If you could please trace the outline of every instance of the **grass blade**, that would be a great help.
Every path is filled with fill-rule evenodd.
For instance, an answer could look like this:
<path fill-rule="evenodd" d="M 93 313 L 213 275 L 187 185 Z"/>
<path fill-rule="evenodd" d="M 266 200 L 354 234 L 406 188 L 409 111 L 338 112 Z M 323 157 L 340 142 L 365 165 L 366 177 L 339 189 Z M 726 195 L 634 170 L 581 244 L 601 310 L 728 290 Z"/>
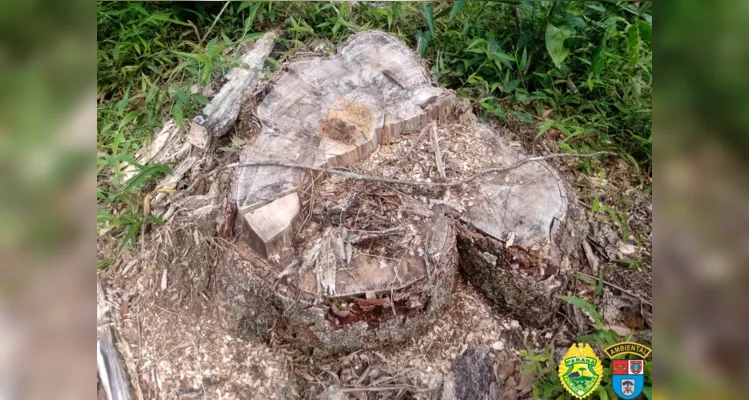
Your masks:
<path fill-rule="evenodd" d="M 451 20 L 455 18 L 462 10 L 465 6 L 466 1 L 455 1 L 449 15 L 449 20 Z"/>

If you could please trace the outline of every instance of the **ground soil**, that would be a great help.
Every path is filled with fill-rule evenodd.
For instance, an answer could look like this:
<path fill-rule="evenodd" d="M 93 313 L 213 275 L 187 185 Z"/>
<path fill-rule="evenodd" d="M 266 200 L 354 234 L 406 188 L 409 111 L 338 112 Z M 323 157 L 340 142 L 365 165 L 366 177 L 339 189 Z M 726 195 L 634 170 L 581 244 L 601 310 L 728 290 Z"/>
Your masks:
<path fill-rule="evenodd" d="M 316 360 L 278 340 L 239 339 L 229 334 L 228 318 L 216 292 L 214 271 L 220 252 L 232 249 L 234 237 L 225 233 L 225 207 L 217 213 L 186 221 L 178 219 L 148 232 L 143 245 L 117 255 L 118 261 L 100 274 L 113 310 L 113 327 L 118 345 L 139 398 L 152 399 L 194 398 L 229 399 L 306 398 L 322 394 L 321 398 L 342 399 L 432 398 L 440 392 L 453 360 L 472 342 L 490 347 L 498 375 L 502 375 L 500 393 L 511 393 L 516 398 L 529 398 L 533 379 L 522 371 L 519 350 L 569 346 L 576 336 L 592 331 L 590 321 L 577 310 L 564 305 L 548 325 L 536 330 L 507 318 L 469 284 L 457 278 L 452 303 L 438 322 L 421 337 L 396 348 L 358 352 L 345 356 Z M 598 262 L 582 266 L 582 271 L 595 277 L 602 269 L 606 284 L 597 295 L 596 285 L 576 279 L 568 293 L 594 302 L 612 329 L 623 334 L 633 332 L 648 339 L 652 328 L 652 307 L 647 304 L 652 297 L 650 228 L 652 223 L 651 198 L 641 192 L 650 184 L 623 161 L 615 158 L 586 175 L 576 170 L 577 160 L 553 162 L 579 194 L 581 205 L 586 209 L 590 226 L 589 245 Z M 408 156 L 413 169 L 405 177 L 396 160 L 390 177 L 410 179 L 429 176 L 433 156 L 427 137 Z M 538 142 L 531 139 L 535 130 L 496 128 L 500 132 L 524 143 L 527 151 L 536 154 L 557 152 L 553 130 Z M 590 205 L 595 197 L 626 215 L 631 232 L 600 212 L 592 213 Z M 467 148 L 443 148 L 447 168 L 459 168 L 473 158 L 460 155 L 472 150 Z M 117 254 L 117 239 L 106 237 L 98 239 L 99 258 L 109 258 Z M 234 136 L 243 139 L 255 135 L 257 127 L 245 116 Z M 392 157 L 394 161 L 403 149 L 385 147 L 372 157 Z M 453 198 L 456 203 L 471 201 L 457 193 Z M 632 201 L 622 206 L 616 199 L 629 197 Z M 374 203 L 386 207 L 387 195 Z M 231 156 L 222 156 L 220 163 L 231 163 Z M 367 174 L 365 163 L 360 172 Z"/>

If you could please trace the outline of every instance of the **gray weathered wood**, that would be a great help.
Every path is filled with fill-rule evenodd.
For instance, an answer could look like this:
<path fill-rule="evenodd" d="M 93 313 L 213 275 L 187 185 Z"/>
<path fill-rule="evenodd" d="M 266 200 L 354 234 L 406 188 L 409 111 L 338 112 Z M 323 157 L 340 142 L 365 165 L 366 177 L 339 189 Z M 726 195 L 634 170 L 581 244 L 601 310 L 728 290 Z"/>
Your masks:
<path fill-rule="evenodd" d="M 130 386 L 125 373 L 121 366 L 118 353 L 115 347 L 111 330 L 109 326 L 108 311 L 109 307 L 106 301 L 101 283 L 97 275 L 97 369 L 101 383 L 103 386 L 109 400 L 129 400 L 132 398 L 130 390 Z"/>
<path fill-rule="evenodd" d="M 227 81 L 216 95 L 192 121 L 191 130 L 188 137 L 192 144 L 201 148 L 206 148 L 210 137 L 223 135 L 231 128 L 236 120 L 243 102 L 250 96 L 257 81 L 262 76 L 265 59 L 271 52 L 278 36 L 273 32 L 268 32 L 254 43 L 252 49 L 244 54 L 238 59 L 247 65 L 233 68 L 226 77 Z"/>

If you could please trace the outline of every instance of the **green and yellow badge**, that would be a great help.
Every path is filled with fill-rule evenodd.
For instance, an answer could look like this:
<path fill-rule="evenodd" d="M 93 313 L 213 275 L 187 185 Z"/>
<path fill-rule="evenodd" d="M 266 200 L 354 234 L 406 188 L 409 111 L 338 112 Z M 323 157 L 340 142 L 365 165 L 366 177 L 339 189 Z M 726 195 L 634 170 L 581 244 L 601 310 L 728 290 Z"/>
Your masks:
<path fill-rule="evenodd" d="M 581 344 L 573 344 L 564 357 L 560 362 L 558 370 L 561 383 L 569 393 L 578 398 L 582 399 L 590 395 L 598 386 L 603 376 L 603 368 L 600 360 L 595 354 L 589 344 Z"/>

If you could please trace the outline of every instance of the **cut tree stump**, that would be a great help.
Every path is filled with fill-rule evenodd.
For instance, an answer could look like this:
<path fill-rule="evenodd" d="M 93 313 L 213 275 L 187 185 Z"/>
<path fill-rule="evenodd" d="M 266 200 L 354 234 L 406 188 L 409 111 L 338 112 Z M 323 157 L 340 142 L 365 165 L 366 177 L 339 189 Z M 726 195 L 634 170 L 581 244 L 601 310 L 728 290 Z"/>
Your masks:
<path fill-rule="evenodd" d="M 382 32 L 366 31 L 351 36 L 335 54 L 288 62 L 273 79 L 268 93 L 256 111 L 263 129 L 257 139 L 243 149 L 239 162 L 247 165 L 237 168 L 232 191 L 237 207 L 237 230 L 241 237 L 234 252 L 228 252 L 218 271 L 219 291 L 229 305 L 237 331 L 284 339 L 326 354 L 372 348 L 409 339 L 430 326 L 448 305 L 459 260 L 461 273 L 509 315 L 525 323 L 539 325 L 548 320 L 558 306 L 556 298 L 577 255 L 582 224 L 576 223 L 570 189 L 546 162 L 530 162 L 506 172 L 484 175 L 465 183 L 447 186 L 485 168 L 510 166 L 527 157 L 518 146 L 501 137 L 493 128 L 475 118 L 467 101 L 457 99 L 453 91 L 438 87 L 424 62 L 399 40 Z M 323 169 L 346 169 L 358 175 L 408 181 L 402 184 L 379 182 L 327 173 Z"/>

